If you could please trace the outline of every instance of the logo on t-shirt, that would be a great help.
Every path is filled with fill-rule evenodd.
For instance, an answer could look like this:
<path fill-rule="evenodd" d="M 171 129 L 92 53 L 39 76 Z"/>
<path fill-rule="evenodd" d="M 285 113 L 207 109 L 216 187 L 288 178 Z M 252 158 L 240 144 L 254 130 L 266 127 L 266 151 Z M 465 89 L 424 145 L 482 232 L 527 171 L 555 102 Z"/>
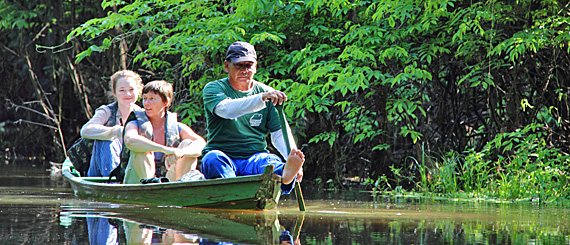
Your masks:
<path fill-rule="evenodd" d="M 253 127 L 255 127 L 260 126 L 263 118 L 263 115 L 259 113 L 254 113 L 251 117 L 249 121 L 250 125 Z"/>

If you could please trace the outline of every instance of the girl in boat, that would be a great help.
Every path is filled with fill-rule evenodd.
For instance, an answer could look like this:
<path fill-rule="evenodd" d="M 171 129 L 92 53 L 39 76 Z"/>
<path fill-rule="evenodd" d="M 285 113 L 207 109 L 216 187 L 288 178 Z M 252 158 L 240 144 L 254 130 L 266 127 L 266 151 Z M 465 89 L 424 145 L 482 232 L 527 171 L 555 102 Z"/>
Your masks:
<path fill-rule="evenodd" d="M 144 86 L 142 98 L 145 111 L 133 111 L 127 120 L 124 137 L 123 160 L 128 155 L 128 162 L 123 183 L 128 184 L 134 183 L 159 182 L 166 182 L 178 180 L 191 170 L 197 171 L 197 159 L 205 145 L 205 140 L 188 126 L 178 122 L 176 114 L 168 111 L 173 97 L 173 89 L 171 84 L 161 80 L 150 82 Z"/>
<path fill-rule="evenodd" d="M 102 177 L 109 176 L 110 172 L 120 163 L 120 154 L 122 146 L 122 142 L 123 124 L 133 110 L 142 110 L 139 106 L 135 104 L 142 90 L 143 86 L 141 77 L 135 72 L 128 70 L 123 70 L 117 72 L 111 76 L 110 86 L 114 97 L 116 101 L 110 104 L 101 106 L 96 110 L 94 115 L 81 129 L 80 133 L 83 138 L 90 139 L 94 139 L 93 149 L 87 176 L 92 177 Z"/>

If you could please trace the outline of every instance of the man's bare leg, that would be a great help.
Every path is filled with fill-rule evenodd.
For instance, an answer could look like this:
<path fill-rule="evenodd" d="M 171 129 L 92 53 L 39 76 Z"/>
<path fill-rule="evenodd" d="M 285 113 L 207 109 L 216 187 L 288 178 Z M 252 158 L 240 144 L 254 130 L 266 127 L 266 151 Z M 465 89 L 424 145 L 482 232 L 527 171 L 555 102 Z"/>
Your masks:
<path fill-rule="evenodd" d="M 305 161 L 305 157 L 302 151 L 297 149 L 293 149 L 290 153 L 283 169 L 282 179 L 282 183 L 284 184 L 288 184 L 292 182 L 299 171 L 303 165 L 304 161 Z"/>

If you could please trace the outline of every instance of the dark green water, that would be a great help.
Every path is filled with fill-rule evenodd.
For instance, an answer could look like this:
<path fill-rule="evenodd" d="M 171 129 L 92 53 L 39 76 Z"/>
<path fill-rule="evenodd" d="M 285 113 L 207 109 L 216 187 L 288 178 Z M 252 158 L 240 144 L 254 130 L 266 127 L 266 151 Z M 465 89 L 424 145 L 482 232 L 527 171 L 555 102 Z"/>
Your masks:
<path fill-rule="evenodd" d="M 553 205 L 520 204 L 449 200 L 421 200 L 410 198 L 383 198 L 376 202 L 367 194 L 351 192 L 340 194 L 311 194 L 305 191 L 305 196 L 307 212 L 299 212 L 294 197 L 283 196 L 279 209 L 267 211 L 227 211 L 170 207 L 128 205 L 97 202 L 76 198 L 62 176 L 49 170 L 50 164 L 33 164 L 28 161 L 0 165 L 0 244 L 233 244 L 277 244 L 282 231 L 286 230 L 298 237 L 299 244 L 570 244 L 570 225 L 569 210 L 565 207 Z"/>

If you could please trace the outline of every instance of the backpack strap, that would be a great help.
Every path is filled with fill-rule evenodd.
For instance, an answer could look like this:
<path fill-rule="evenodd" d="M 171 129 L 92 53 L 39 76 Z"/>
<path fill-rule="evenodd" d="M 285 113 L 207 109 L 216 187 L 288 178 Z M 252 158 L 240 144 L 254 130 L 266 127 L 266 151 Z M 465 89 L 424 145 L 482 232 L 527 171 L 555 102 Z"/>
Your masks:
<path fill-rule="evenodd" d="M 110 109 L 111 113 L 110 117 L 108 119 L 104 125 L 107 126 L 115 126 L 116 124 L 116 116 L 118 109 L 118 102 L 114 102 L 106 106 Z"/>
<path fill-rule="evenodd" d="M 179 128 L 177 119 L 177 115 L 176 113 L 168 112 L 168 110 L 166 115 L 165 136 L 165 143 L 167 146 L 174 147 L 178 147 L 181 141 L 179 133 Z"/>

